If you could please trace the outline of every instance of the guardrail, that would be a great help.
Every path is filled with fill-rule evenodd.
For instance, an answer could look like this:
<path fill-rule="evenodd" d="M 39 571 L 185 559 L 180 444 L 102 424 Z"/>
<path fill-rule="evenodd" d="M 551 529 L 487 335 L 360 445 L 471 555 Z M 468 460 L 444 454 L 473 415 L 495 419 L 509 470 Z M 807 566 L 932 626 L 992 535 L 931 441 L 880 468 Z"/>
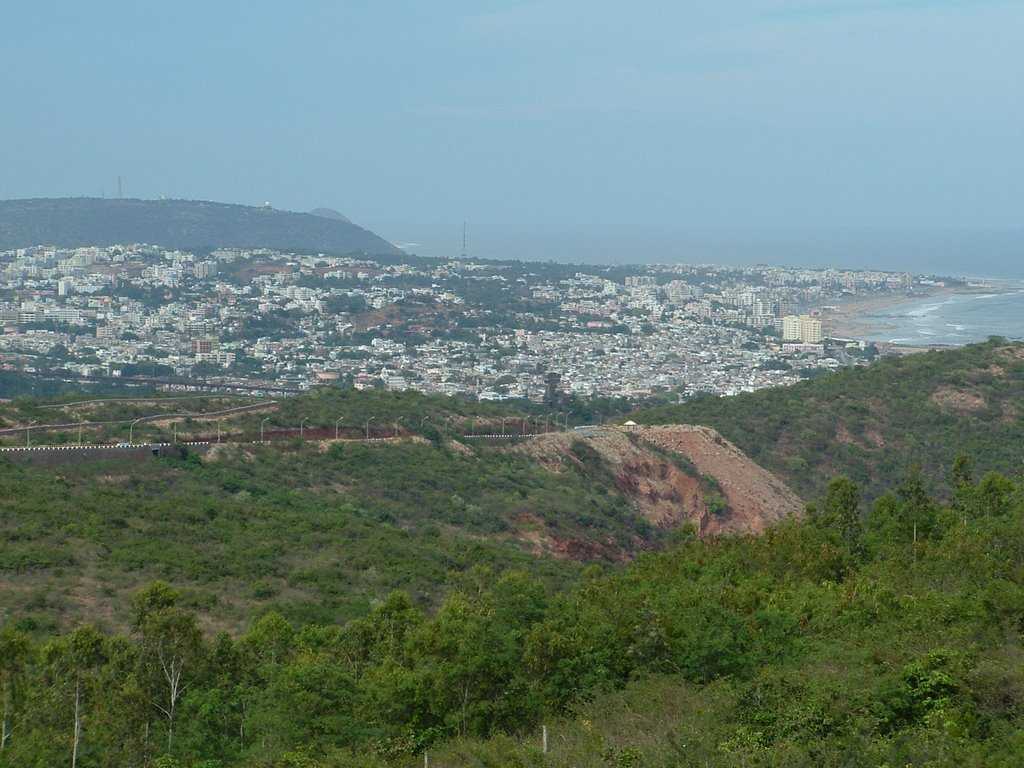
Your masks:
<path fill-rule="evenodd" d="M 97 444 L 93 443 L 50 445 L 45 444 L 29 446 L 0 446 L 0 453 L 67 452 L 81 451 L 157 449 L 178 446 L 251 445 L 270 445 L 285 441 L 265 440 L 229 440 L 219 441 L 213 440 L 162 442 L 144 442 Z M 513 440 L 539 437 L 550 434 L 568 434 L 564 432 L 540 432 L 538 433 L 511 433 L 465 434 L 458 436 L 462 439 L 473 440 Z M 400 442 L 408 439 L 414 435 L 391 436 L 362 438 L 341 438 L 330 440 L 306 439 L 306 442 L 371 443 Z M 601 431 L 602 427 L 588 428 L 584 434 Z"/>
<path fill-rule="evenodd" d="M 161 413 L 141 417 L 104 421 L 91 421 L 73 422 L 58 424 L 32 424 L 0 429 L 0 435 L 19 434 L 25 432 L 39 433 L 57 429 L 71 429 L 123 425 L 135 423 L 139 424 L 170 419 L 188 419 L 201 420 L 215 418 L 220 416 L 233 415 L 277 405 L 279 401 L 272 400 L 259 403 L 248 404 L 215 411 L 201 412 Z"/>

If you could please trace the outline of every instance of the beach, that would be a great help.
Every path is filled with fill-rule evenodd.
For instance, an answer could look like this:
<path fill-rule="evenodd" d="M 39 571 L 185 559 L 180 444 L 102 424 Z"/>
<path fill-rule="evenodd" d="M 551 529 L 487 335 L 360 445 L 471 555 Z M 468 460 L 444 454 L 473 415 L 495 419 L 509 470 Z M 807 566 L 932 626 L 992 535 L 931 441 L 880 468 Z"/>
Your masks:
<path fill-rule="evenodd" d="M 956 288 L 937 288 L 931 291 L 910 296 L 896 294 L 879 296 L 856 296 L 841 300 L 834 305 L 823 309 L 820 314 L 825 335 L 835 338 L 868 339 L 896 329 L 895 324 L 887 319 L 901 309 L 918 303 L 923 300 L 956 293 Z"/>
<path fill-rule="evenodd" d="M 865 340 L 900 346 L 923 348 L 961 345 L 984 340 L 993 335 L 1005 336 L 1012 339 L 1024 338 L 1024 283 L 1000 282 L 968 287 L 940 287 L 911 296 L 904 295 L 853 297 L 823 310 L 821 316 L 824 332 L 832 337 Z"/>

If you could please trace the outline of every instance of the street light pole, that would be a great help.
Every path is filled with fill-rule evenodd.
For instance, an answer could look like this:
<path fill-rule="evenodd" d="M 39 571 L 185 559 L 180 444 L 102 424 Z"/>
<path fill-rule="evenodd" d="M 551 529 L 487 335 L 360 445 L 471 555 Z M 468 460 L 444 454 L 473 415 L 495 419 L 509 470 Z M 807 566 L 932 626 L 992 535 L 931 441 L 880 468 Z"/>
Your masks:
<path fill-rule="evenodd" d="M 129 437 L 129 444 L 134 444 L 133 435 L 134 426 L 144 419 L 140 418 L 134 421 L 130 424 Z"/>
<path fill-rule="evenodd" d="M 309 419 L 308 417 L 304 417 L 300 423 L 300 440 L 304 439 L 304 425 Z"/>
<path fill-rule="evenodd" d="M 80 447 L 83 443 L 83 429 L 84 419 L 81 417 L 79 417 L 78 440 L 78 444 Z"/>
<path fill-rule="evenodd" d="M 344 417 L 339 417 L 335 423 L 335 440 L 339 439 L 339 428 L 341 423 L 344 419 Z"/>
<path fill-rule="evenodd" d="M 219 444 L 221 441 L 221 436 L 222 422 L 219 418 L 217 421 L 217 443 Z"/>
<path fill-rule="evenodd" d="M 266 424 L 272 417 L 267 417 L 262 419 L 260 425 L 260 442 L 263 443 L 264 441 L 264 429 Z"/>
<path fill-rule="evenodd" d="M 31 433 L 31 429 L 33 425 L 34 425 L 38 422 L 34 420 L 30 421 L 26 428 L 26 447 L 31 447 L 30 437 Z"/>
<path fill-rule="evenodd" d="M 366 420 L 365 425 L 365 434 L 366 440 L 370 440 L 370 433 L 369 428 L 370 422 L 375 420 L 376 417 L 372 416 Z"/>

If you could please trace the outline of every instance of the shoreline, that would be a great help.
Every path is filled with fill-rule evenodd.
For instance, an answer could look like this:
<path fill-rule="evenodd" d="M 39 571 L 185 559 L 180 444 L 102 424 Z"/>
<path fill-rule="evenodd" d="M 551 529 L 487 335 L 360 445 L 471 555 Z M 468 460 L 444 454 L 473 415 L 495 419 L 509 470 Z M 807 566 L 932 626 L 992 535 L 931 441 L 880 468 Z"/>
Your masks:
<path fill-rule="evenodd" d="M 825 335 L 840 338 L 846 338 L 914 349 L 944 348 L 959 345 L 941 344 L 903 344 L 895 345 L 877 338 L 900 330 L 898 325 L 879 314 L 890 314 L 903 307 L 931 299 L 954 296 L 990 293 L 1010 293 L 1011 289 L 1000 281 L 979 285 L 948 287 L 940 287 L 911 296 L 895 295 L 852 297 L 840 301 L 831 308 L 821 310 L 821 319 Z"/>

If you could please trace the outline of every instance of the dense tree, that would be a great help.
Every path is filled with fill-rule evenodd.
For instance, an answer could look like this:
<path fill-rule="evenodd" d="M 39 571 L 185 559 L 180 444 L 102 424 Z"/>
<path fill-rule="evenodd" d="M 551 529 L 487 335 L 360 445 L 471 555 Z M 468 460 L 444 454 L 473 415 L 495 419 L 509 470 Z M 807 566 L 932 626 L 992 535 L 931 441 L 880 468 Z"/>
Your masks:
<path fill-rule="evenodd" d="M 942 505 L 920 473 L 910 473 L 896 492 L 879 498 L 863 515 L 856 483 L 836 478 L 806 521 L 790 520 L 757 537 L 683 538 L 671 551 L 648 555 L 617 572 L 587 571 L 573 588 L 551 595 L 541 581 L 525 573 L 475 568 L 452 580 L 450 593 L 436 610 L 425 610 L 397 591 L 351 622 L 297 624 L 272 611 L 257 615 L 238 638 L 204 635 L 183 593 L 164 583 L 151 584 L 132 600 L 133 633 L 111 636 L 84 625 L 60 636 L 32 638 L 9 627 L 0 631 L 0 670 L 7 735 L 0 757 L 3 768 L 65 764 L 90 768 L 163 765 L 184 768 L 407 766 L 428 750 L 444 765 L 538 765 L 536 728 L 547 723 L 560 734 L 546 764 L 669 767 L 710 764 L 732 766 L 1018 765 L 1024 752 L 1024 676 L 1018 663 L 1024 618 L 1024 500 L 1019 483 L 997 474 L 962 483 L 964 507 Z"/>

